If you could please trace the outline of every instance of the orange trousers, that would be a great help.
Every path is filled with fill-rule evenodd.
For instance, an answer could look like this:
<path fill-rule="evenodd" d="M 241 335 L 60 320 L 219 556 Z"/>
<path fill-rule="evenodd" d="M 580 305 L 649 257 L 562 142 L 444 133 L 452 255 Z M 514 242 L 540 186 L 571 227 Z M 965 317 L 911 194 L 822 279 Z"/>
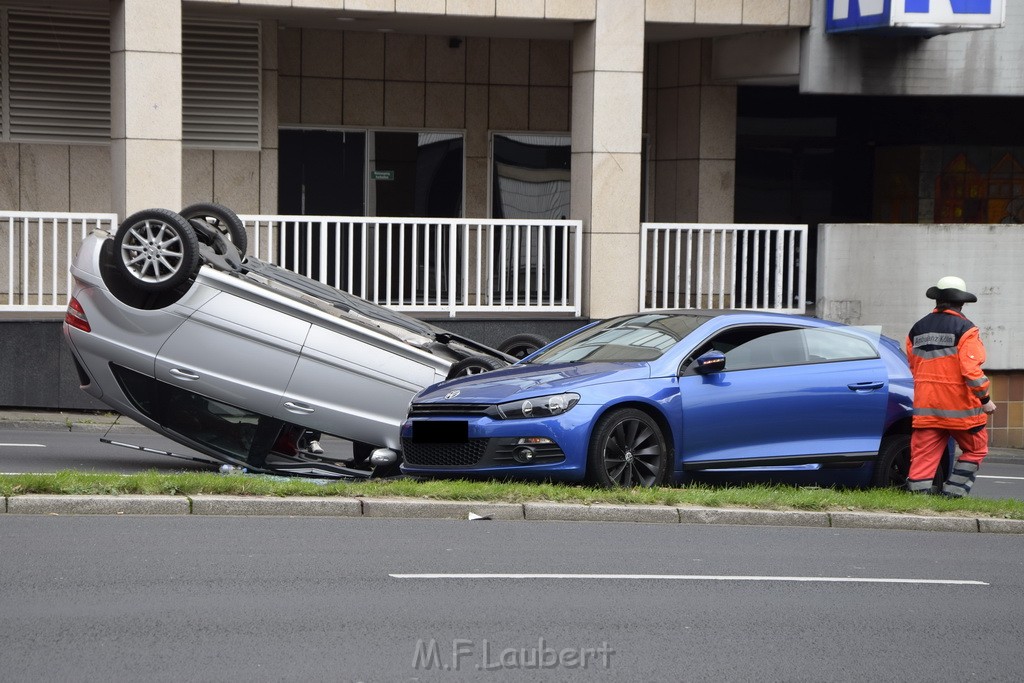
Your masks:
<path fill-rule="evenodd" d="M 911 446 L 911 462 L 908 481 L 932 480 L 945 453 L 948 440 L 951 436 L 963 452 L 958 458 L 958 461 L 980 464 L 988 453 L 988 442 L 987 427 L 973 433 L 966 430 L 952 430 L 940 428 L 915 428 L 912 433 Z"/>

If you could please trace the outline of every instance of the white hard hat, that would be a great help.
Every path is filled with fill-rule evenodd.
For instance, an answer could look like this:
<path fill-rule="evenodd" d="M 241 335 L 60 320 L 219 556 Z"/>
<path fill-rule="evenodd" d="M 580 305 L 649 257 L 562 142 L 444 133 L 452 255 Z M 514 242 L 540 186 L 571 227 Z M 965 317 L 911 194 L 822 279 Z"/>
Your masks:
<path fill-rule="evenodd" d="M 940 278 L 936 285 L 929 288 L 926 292 L 927 297 L 939 301 L 953 303 L 969 303 L 977 301 L 977 297 L 973 294 L 967 291 L 965 282 L 962 278 L 955 276 L 945 276 Z"/>

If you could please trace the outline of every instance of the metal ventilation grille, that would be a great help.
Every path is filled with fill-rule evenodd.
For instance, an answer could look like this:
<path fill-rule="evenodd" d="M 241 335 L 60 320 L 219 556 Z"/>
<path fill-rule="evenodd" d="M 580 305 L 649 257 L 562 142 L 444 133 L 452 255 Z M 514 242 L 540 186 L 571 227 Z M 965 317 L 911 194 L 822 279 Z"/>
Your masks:
<path fill-rule="evenodd" d="M 183 108 L 183 144 L 192 147 L 246 149 L 258 150 L 260 146 L 260 103 L 261 97 L 260 28 L 258 23 L 213 22 L 185 21 L 182 28 Z"/>
<path fill-rule="evenodd" d="M 109 19 L 106 15 L 87 13 L 41 13 L 11 9 L 7 16 L 7 49 L 4 89 L 8 108 L 5 121 L 10 139 L 20 141 L 58 141 L 110 143 L 110 48 Z"/>

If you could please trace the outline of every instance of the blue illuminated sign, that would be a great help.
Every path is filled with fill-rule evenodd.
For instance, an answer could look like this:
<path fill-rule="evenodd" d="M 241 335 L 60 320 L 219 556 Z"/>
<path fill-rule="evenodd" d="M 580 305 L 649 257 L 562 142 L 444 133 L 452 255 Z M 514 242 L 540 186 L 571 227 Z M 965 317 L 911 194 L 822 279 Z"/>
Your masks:
<path fill-rule="evenodd" d="M 1005 0 L 826 0 L 826 31 L 830 33 L 863 31 L 897 33 L 938 34 L 959 31 L 1002 27 L 1005 17 Z"/>

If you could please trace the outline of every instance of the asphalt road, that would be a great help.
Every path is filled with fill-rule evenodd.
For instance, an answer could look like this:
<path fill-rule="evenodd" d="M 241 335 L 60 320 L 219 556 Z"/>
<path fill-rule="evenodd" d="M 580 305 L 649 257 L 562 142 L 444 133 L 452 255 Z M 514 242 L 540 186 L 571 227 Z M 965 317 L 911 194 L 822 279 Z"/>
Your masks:
<path fill-rule="evenodd" d="M 0 515 L 0 641 L 4 680 L 429 681 L 467 680 L 906 681 L 964 680 L 1019 681 L 1024 665 L 1024 536 L 871 530 L 592 523 L 229 517 L 8 516 Z M 455 577 L 451 574 L 517 574 Z"/>
<path fill-rule="evenodd" d="M 52 472 L 70 468 L 85 471 L 131 473 L 155 469 L 159 471 L 214 471 L 216 467 L 101 442 L 102 431 L 72 431 L 52 429 L 48 430 L 0 430 L 0 472 Z M 983 498 L 1011 498 L 1024 501 L 1024 459 L 1019 464 L 984 463 L 971 495 Z M 110 433 L 106 438 L 188 457 L 205 457 L 159 435 L 147 432 Z M 347 441 L 333 440 L 323 443 L 332 452 L 342 452 L 349 448 Z"/>

